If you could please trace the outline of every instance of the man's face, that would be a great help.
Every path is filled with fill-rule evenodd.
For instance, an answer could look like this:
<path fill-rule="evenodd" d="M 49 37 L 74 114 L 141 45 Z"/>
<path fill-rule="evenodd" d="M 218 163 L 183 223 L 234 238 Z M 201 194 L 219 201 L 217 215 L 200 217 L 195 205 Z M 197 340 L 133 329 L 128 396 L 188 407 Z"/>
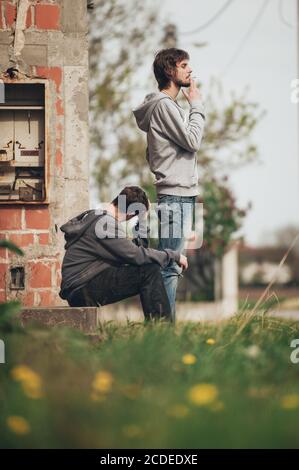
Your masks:
<path fill-rule="evenodd" d="M 177 86 L 184 87 L 190 87 L 191 76 L 192 70 L 187 59 L 184 60 L 176 64 L 176 73 L 174 77 L 173 76 L 173 81 Z"/>

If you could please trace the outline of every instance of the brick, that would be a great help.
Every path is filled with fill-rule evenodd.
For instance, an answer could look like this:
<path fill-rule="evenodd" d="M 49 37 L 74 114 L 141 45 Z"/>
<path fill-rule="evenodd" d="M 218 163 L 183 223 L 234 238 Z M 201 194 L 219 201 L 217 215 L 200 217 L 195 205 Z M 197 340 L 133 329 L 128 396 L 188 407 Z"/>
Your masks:
<path fill-rule="evenodd" d="M 35 20 L 37 29 L 46 30 L 60 30 L 60 5 L 42 4 L 37 4 L 35 8 Z"/>
<path fill-rule="evenodd" d="M 5 282 L 5 279 L 8 268 L 8 264 L 4 263 L 0 263 L 0 282 L 1 284 Z M 3 286 L 4 288 L 4 283 Z"/>
<path fill-rule="evenodd" d="M 18 247 L 23 248 L 34 243 L 34 239 L 33 234 L 29 233 L 25 233 L 27 234 L 13 234 L 9 235 L 9 241 L 10 241 L 17 245 Z"/>
<path fill-rule="evenodd" d="M 50 225 L 50 220 L 49 211 L 48 207 L 46 207 L 41 209 L 27 208 L 25 210 L 25 218 L 26 228 L 29 229 L 49 229 Z"/>
<path fill-rule="evenodd" d="M 35 305 L 34 292 L 35 291 L 28 291 L 26 292 L 25 292 L 21 299 L 22 305 L 27 307 L 31 307 Z"/>
<path fill-rule="evenodd" d="M 5 302 L 6 300 L 6 292 L 3 290 L 1 290 L 0 293 L 0 302 Z"/>
<path fill-rule="evenodd" d="M 39 234 L 38 237 L 39 241 L 39 245 L 48 245 L 49 243 L 49 233 L 41 233 L 43 234 Z"/>
<path fill-rule="evenodd" d="M 56 153 L 56 163 L 57 167 L 61 169 L 62 167 L 62 162 L 63 162 L 62 158 L 62 154 L 61 150 L 57 150 Z"/>
<path fill-rule="evenodd" d="M 1 207 L 0 210 L 0 230 L 20 230 L 21 228 L 22 210 L 23 209 L 18 207 L 14 208 Z"/>
<path fill-rule="evenodd" d="M 60 89 L 62 81 L 62 69 L 59 67 L 43 67 L 40 66 L 36 67 L 37 76 L 41 78 L 47 78 L 55 82 L 56 88 L 56 92 L 60 94 Z"/>
<path fill-rule="evenodd" d="M 52 263 L 44 262 L 38 262 L 34 263 L 29 263 L 30 277 L 30 287 L 33 288 L 47 288 L 51 287 L 51 267 Z"/>
<path fill-rule="evenodd" d="M 87 29 L 87 14 L 86 3 L 81 0 L 63 0 L 62 5 L 62 28 L 65 33 L 86 33 Z"/>
<path fill-rule="evenodd" d="M 48 61 L 48 50 L 46 45 L 38 45 L 36 44 L 32 45 L 28 44 L 30 45 L 25 45 L 23 49 L 22 50 L 21 55 L 22 59 L 26 62 L 27 65 L 36 66 L 43 66 L 47 65 Z"/>
<path fill-rule="evenodd" d="M 5 259 L 7 259 L 8 255 L 7 251 L 9 251 L 5 248 L 0 248 L 0 258 Z M 0 240 L 6 240 L 5 235 L 0 235 Z"/>
<path fill-rule="evenodd" d="M 32 12 L 33 6 L 29 6 L 28 11 L 27 9 L 26 24 L 26 28 L 29 28 L 33 26 L 33 17 Z"/>
<path fill-rule="evenodd" d="M 16 18 L 16 6 L 9 2 L 5 2 L 5 14 L 6 22 L 7 26 L 11 27 L 13 24 Z"/>
<path fill-rule="evenodd" d="M 61 99 L 57 99 L 56 104 L 56 114 L 59 115 L 64 115 L 63 102 Z"/>
<path fill-rule="evenodd" d="M 47 291 L 42 291 L 38 292 L 37 297 L 38 297 L 38 301 L 36 302 L 36 306 L 51 306 L 53 303 L 53 294 L 51 290 L 45 290 Z"/>

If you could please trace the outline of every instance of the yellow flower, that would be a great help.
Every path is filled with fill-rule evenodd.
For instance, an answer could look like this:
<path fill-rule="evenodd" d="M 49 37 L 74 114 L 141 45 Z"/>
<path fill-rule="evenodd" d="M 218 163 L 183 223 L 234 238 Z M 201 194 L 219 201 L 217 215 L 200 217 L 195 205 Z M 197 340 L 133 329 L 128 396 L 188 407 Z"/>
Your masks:
<path fill-rule="evenodd" d="M 206 343 L 209 345 L 214 345 L 216 343 L 215 339 L 211 338 L 207 339 Z"/>
<path fill-rule="evenodd" d="M 182 358 L 182 362 L 187 365 L 191 365 L 195 363 L 196 363 L 197 359 L 196 358 L 193 354 L 185 354 Z"/>
<path fill-rule="evenodd" d="M 37 399 L 42 397 L 42 381 L 39 375 L 27 366 L 25 365 L 15 366 L 11 371 L 11 375 L 14 380 L 20 382 L 22 386 L 24 392 L 26 396 L 33 399 Z"/>
<path fill-rule="evenodd" d="M 186 417 L 189 413 L 189 409 L 185 405 L 177 404 L 170 408 L 167 412 L 168 415 L 172 417 L 178 418 L 182 418 Z"/>
<path fill-rule="evenodd" d="M 109 392 L 112 386 L 113 381 L 113 377 L 112 376 L 109 372 L 105 371 L 99 371 L 95 376 L 94 380 L 92 384 L 92 387 L 94 391 L 106 393 Z"/>
<path fill-rule="evenodd" d="M 142 432 L 139 426 L 133 424 L 131 425 L 124 426 L 122 430 L 124 435 L 130 438 L 132 438 L 140 436 L 142 433 Z"/>
<path fill-rule="evenodd" d="M 203 384 L 198 384 L 194 386 L 189 390 L 188 395 L 189 400 L 198 406 L 204 406 L 209 405 L 215 401 L 218 397 L 218 390 L 216 386 L 211 384 L 201 383 Z"/>
<path fill-rule="evenodd" d="M 30 426 L 29 424 L 23 417 L 19 416 L 9 416 L 6 421 L 7 423 L 8 428 L 13 432 L 20 435 L 24 435 L 29 433 L 30 431 Z"/>
<path fill-rule="evenodd" d="M 17 381 L 24 382 L 30 382 L 34 384 L 40 384 L 40 376 L 27 366 L 25 365 L 21 365 L 13 368 L 11 371 L 12 378 Z"/>
<path fill-rule="evenodd" d="M 299 394 L 290 394 L 286 395 L 282 398 L 281 403 L 282 408 L 291 410 L 299 407 Z"/>

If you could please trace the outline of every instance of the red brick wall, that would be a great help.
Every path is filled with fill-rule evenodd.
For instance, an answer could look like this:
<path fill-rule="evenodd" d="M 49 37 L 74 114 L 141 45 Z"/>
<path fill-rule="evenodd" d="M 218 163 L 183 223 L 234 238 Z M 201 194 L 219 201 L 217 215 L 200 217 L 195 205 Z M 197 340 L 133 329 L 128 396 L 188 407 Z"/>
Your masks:
<path fill-rule="evenodd" d="M 57 295 L 60 284 L 60 254 L 56 248 L 55 231 L 53 231 L 54 223 L 51 216 L 52 208 L 51 204 L 52 198 L 49 205 L 23 205 L 0 205 L 0 239 L 10 240 L 23 249 L 25 256 L 21 257 L 5 249 L 0 249 L 0 301 L 18 298 L 26 306 L 38 306 L 55 305 L 59 301 Z M 55 129 L 55 145 L 48 149 L 48 159 L 50 163 L 48 174 L 62 175 L 63 159 L 64 109 L 62 91 L 63 69 L 58 67 L 42 67 L 32 65 L 32 75 L 50 80 L 50 106 L 54 109 Z M 44 0 L 32 1 L 27 13 L 26 24 L 27 29 L 40 31 L 59 30 L 61 26 L 61 14 L 60 5 L 51 3 Z M 0 29 L 5 30 L 11 29 L 16 19 L 16 11 L 17 0 L 0 0 Z M 9 289 L 10 279 L 10 269 L 14 266 L 24 266 L 25 272 L 25 290 L 13 290 Z"/>
<path fill-rule="evenodd" d="M 28 8 L 26 23 L 26 27 L 42 31 L 43 30 L 59 30 L 61 26 L 61 16 L 60 5 L 48 3 L 47 1 L 41 2 L 37 0 Z M 14 23 L 16 18 L 16 1 L 0 0 L 0 29 L 10 29 Z M 2 20 L 4 17 L 4 23 Z"/>
<path fill-rule="evenodd" d="M 26 306 L 55 305 L 60 284 L 60 269 L 59 254 L 55 249 L 52 238 L 50 212 L 48 206 L 39 206 L 36 208 L 30 207 L 0 206 L 0 239 L 5 239 L 11 241 L 23 249 L 25 256 L 21 257 L 6 249 L 0 249 L 0 301 L 18 299 Z M 10 282 L 10 268 L 16 266 L 24 266 L 25 272 L 25 290 L 10 290 L 9 286 Z M 45 247 L 48 248 L 45 253 Z"/>

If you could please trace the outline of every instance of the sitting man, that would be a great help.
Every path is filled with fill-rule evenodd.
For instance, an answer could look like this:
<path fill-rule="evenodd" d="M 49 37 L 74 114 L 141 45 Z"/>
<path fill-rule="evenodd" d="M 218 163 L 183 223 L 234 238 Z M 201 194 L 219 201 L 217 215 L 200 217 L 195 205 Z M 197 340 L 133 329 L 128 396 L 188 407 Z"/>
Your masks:
<path fill-rule="evenodd" d="M 149 205 L 149 201 L 144 191 L 135 185 L 124 188 L 116 198 L 111 202 L 106 210 L 90 210 L 72 219 L 60 228 L 65 233 L 66 251 L 62 266 L 62 279 L 60 297 L 67 300 L 70 306 L 85 306 L 110 304 L 135 295 L 139 293 L 144 314 L 146 320 L 151 319 L 163 318 L 171 321 L 171 309 L 160 270 L 173 261 L 177 262 L 183 269 L 187 269 L 188 265 L 187 258 L 179 252 L 168 249 L 160 251 L 145 247 L 147 240 L 140 236 L 134 241 L 128 239 L 125 232 L 120 223 L 129 220 L 139 214 L 139 221 L 145 220 Z"/>

